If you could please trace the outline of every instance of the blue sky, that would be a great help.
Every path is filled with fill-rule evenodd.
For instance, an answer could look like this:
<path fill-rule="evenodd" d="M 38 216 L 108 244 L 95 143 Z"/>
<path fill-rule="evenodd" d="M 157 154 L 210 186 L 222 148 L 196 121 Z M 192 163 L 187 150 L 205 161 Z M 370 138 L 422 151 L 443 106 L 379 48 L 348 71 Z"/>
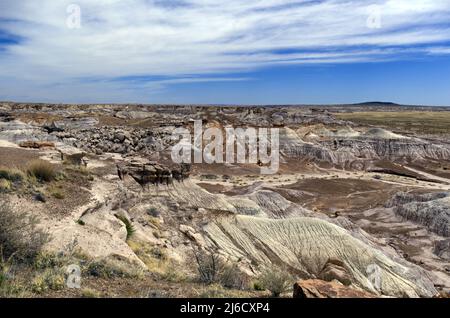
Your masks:
<path fill-rule="evenodd" d="M 350 0 L 229 0 L 225 2 L 214 0 L 59 0 L 23 1 L 1 0 L 0 5 L 0 100 L 45 102 L 94 103 L 132 102 L 141 103 L 301 104 L 352 103 L 366 101 L 390 101 L 399 103 L 429 105 L 450 105 L 450 0 L 376 0 L 372 1 Z"/>

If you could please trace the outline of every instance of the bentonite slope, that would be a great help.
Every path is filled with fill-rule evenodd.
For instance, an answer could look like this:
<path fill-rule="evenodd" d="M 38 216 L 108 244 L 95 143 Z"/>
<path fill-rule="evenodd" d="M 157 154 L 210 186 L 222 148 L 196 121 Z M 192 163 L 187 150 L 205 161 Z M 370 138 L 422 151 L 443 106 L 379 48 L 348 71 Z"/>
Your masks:
<path fill-rule="evenodd" d="M 233 218 L 225 218 L 207 226 L 206 230 L 212 242 L 228 254 L 237 258 L 247 257 L 260 263 L 267 264 L 273 263 L 289 267 L 304 275 L 311 276 L 317 276 L 330 258 L 336 258 L 345 263 L 349 269 L 353 282 L 358 286 L 375 293 L 381 293 L 386 295 L 416 297 L 420 296 L 431 297 L 437 293 L 431 281 L 416 266 L 397 263 L 379 251 L 354 238 L 345 230 L 335 225 L 322 220 L 311 218 L 298 218 L 286 220 L 279 220 L 259 218 L 246 216 L 237 216 Z M 370 280 L 370 272 L 374 265 L 379 268 L 381 277 L 380 286 L 374 286 L 375 282 Z"/>

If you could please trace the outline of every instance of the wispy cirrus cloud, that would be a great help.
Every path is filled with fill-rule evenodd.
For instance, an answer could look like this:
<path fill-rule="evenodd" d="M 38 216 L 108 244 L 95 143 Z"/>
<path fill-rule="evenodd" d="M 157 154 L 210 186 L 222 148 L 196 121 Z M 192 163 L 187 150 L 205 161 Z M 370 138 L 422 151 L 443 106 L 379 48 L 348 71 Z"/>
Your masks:
<path fill-rule="evenodd" d="M 247 79 L 246 74 L 240 78 L 229 75 L 275 65 L 373 62 L 394 59 L 406 59 L 412 54 L 446 54 L 445 43 L 450 42 L 450 2 L 446 0 L 384 0 L 374 1 L 338 0 L 311 1 L 307 0 L 230 0 L 226 1 L 208 0 L 70 0 L 40 0 L 3 0 L 0 4 L 0 97 L 18 98 L 17 85 L 27 89 L 19 95 L 24 99 L 51 97 L 73 101 L 82 100 L 79 96 L 83 91 L 83 100 L 104 100 L 106 94 L 112 100 L 148 100 L 151 94 L 167 86 L 181 83 L 205 81 L 231 81 Z M 81 29 L 67 28 L 67 6 L 74 3 L 81 7 Z M 376 21 L 375 26 L 367 23 L 371 18 Z M 132 79 L 141 78 L 138 84 Z M 97 79 L 88 82 L 86 78 Z"/>

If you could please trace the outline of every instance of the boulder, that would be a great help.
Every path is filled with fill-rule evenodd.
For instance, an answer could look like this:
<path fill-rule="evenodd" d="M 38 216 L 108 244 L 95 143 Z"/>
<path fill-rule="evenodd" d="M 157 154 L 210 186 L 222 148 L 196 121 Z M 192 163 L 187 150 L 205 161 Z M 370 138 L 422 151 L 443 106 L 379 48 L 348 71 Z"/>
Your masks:
<path fill-rule="evenodd" d="M 347 286 L 351 285 L 351 277 L 344 262 L 341 261 L 335 258 L 330 258 L 324 266 L 318 277 L 323 280 L 330 282 L 334 280 L 338 281 L 344 285 Z"/>
<path fill-rule="evenodd" d="M 195 229 L 189 226 L 185 225 L 180 225 L 179 230 L 184 234 L 191 240 L 196 243 L 199 247 L 203 247 L 206 246 L 206 243 L 201 234 L 196 232 Z"/>
<path fill-rule="evenodd" d="M 117 140 L 119 142 L 124 142 L 126 138 L 127 140 L 128 138 L 126 137 L 130 137 L 124 132 L 125 131 L 119 130 L 115 132 L 114 136 L 114 140 Z"/>

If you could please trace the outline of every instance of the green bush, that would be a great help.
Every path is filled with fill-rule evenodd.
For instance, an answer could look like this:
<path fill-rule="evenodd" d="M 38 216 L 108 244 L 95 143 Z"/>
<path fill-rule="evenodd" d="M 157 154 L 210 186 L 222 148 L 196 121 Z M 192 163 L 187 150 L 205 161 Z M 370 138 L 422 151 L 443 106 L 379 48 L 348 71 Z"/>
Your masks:
<path fill-rule="evenodd" d="M 154 247 L 150 250 L 150 254 L 155 258 L 160 260 L 165 261 L 168 259 L 167 255 L 165 251 L 158 247 Z"/>

